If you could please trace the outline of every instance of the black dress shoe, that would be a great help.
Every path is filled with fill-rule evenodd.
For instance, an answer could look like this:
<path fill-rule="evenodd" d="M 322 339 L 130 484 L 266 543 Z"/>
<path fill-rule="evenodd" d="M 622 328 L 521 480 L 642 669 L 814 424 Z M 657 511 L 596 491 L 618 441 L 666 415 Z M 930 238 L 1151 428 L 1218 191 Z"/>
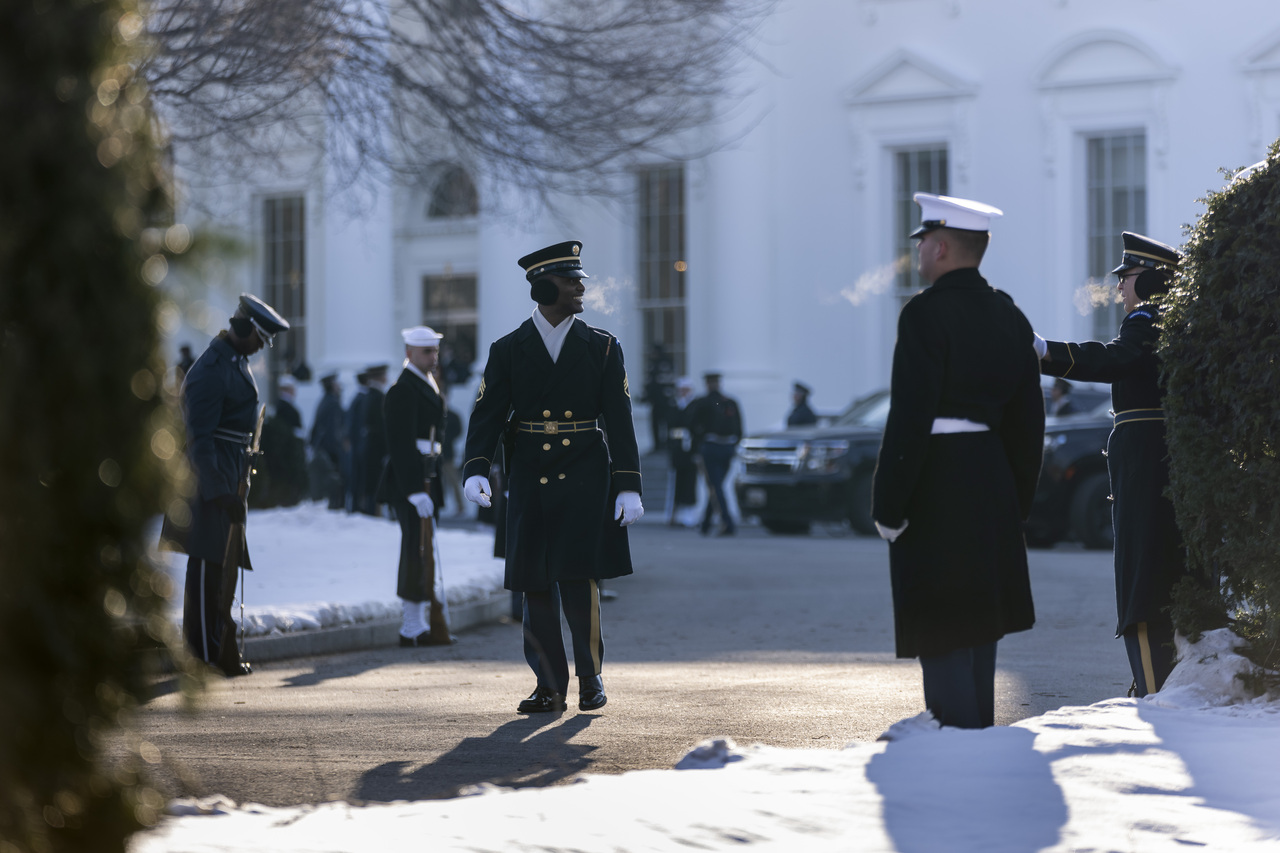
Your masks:
<path fill-rule="evenodd" d="M 225 676 L 229 678 L 252 674 L 252 668 L 249 663 L 242 661 L 225 662 L 218 666 L 219 671 Z"/>
<path fill-rule="evenodd" d="M 579 678 L 580 691 L 578 708 L 582 711 L 591 711 L 603 707 L 607 702 L 607 697 L 604 690 L 601 675 L 588 678 Z"/>
<path fill-rule="evenodd" d="M 527 714 L 553 712 L 564 712 L 567 708 L 567 704 L 563 694 L 539 685 L 528 698 L 520 702 L 517 709 L 518 713 Z"/>
<path fill-rule="evenodd" d="M 457 643 L 457 638 L 451 635 L 438 639 L 434 639 L 430 631 L 425 631 L 414 637 L 399 636 L 399 643 L 400 647 L 418 647 L 451 645 Z"/>

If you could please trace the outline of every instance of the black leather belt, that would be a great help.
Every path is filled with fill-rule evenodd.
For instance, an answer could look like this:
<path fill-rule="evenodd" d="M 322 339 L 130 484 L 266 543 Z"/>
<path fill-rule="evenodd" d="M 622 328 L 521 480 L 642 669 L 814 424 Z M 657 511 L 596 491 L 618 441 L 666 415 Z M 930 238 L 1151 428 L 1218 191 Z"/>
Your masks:
<path fill-rule="evenodd" d="M 546 420 L 542 421 L 521 421 L 518 425 L 518 431 L 528 433 L 545 434 L 549 435 L 553 434 L 583 432 L 593 431 L 597 429 L 597 421 L 593 420 L 567 421 Z"/>
<path fill-rule="evenodd" d="M 1162 408 L 1141 408 L 1137 409 L 1132 409 L 1114 413 L 1114 426 L 1118 426 L 1124 423 L 1143 421 L 1163 421 L 1165 416 Z"/>
<path fill-rule="evenodd" d="M 239 444 L 247 447 L 252 444 L 252 433 L 241 432 L 224 428 L 219 428 L 214 430 L 212 434 L 214 438 Z"/>

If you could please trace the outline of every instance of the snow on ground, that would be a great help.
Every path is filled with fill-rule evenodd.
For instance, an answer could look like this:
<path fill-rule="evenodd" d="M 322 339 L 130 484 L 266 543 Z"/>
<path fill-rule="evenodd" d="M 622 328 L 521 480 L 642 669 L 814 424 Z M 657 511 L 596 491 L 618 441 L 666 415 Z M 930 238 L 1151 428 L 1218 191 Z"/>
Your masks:
<path fill-rule="evenodd" d="M 244 572 L 245 634 L 251 636 L 337 626 L 382 619 L 400 619 L 401 607 L 395 592 L 401 533 L 398 524 L 387 519 L 326 509 L 324 502 L 249 512 L 246 533 L 255 570 Z M 493 536 L 491 527 L 473 531 L 439 527 L 437 539 L 449 605 L 455 606 L 487 597 L 503 589 L 503 561 L 492 558 Z M 182 597 L 187 556 L 172 552 L 160 552 L 176 586 L 171 608 L 175 621 L 181 623 Z M 232 609 L 236 619 L 241 618 L 238 604 Z"/>
<path fill-rule="evenodd" d="M 358 806 L 338 802 L 282 809 L 220 800 L 176 801 L 160 825 L 133 838 L 128 853 L 322 853 L 385 853 L 392 850 L 617 853 L 636 851 L 896 851 L 902 853 L 1026 853 L 1030 851 L 1280 851 L 1280 699 L 1250 699 L 1235 676 L 1252 666 L 1233 651 L 1235 640 L 1226 630 L 1208 633 L 1197 646 L 1180 645 L 1181 661 L 1162 692 L 1146 699 L 1113 699 L 1085 707 L 1067 707 L 1008 726 L 978 731 L 938 729 L 918 719 L 896 727 L 892 742 L 853 743 L 842 750 L 793 750 L 709 740 L 693 749 L 674 769 L 591 776 L 568 786 L 510 791 L 484 785 L 457 799 Z M 249 536 L 256 565 L 248 592 L 250 617 L 279 629 L 329 624 L 393 602 L 398 530 L 392 523 L 310 507 L 250 513 Z M 442 557 L 457 603 L 501 586 L 501 562 L 490 558 L 491 534 L 444 530 L 441 539 Z M 317 603 L 295 606 L 290 595 Z"/>

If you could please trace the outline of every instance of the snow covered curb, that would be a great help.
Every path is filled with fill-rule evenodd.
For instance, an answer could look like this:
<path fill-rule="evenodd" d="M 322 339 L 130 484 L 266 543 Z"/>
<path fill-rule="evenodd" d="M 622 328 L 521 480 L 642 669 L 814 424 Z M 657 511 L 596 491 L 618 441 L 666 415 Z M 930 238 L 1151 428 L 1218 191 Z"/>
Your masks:
<path fill-rule="evenodd" d="M 400 542 L 399 525 L 387 519 L 327 510 L 323 503 L 306 503 L 296 507 L 251 511 L 247 522 L 248 539 L 255 570 L 244 574 L 244 619 L 247 638 L 269 637 L 348 626 L 371 626 L 400 618 L 400 603 L 395 594 Z M 489 530 L 438 529 L 438 546 L 448 605 L 454 610 L 503 595 L 503 562 L 492 557 L 493 533 Z M 181 622 L 186 556 L 169 552 L 159 554 L 175 584 L 169 610 L 175 622 Z M 238 602 L 232 614 L 240 619 Z"/>

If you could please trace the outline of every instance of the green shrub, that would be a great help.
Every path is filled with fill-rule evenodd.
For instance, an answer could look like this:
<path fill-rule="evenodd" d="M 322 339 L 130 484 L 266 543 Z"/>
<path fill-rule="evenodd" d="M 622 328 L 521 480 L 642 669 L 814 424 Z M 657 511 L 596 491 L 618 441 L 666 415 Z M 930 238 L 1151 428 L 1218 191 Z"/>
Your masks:
<path fill-rule="evenodd" d="M 130 832 L 155 820 L 164 802 L 143 780 L 141 770 L 158 752 L 143 742 L 119 750 L 117 730 L 144 693 L 157 648 L 175 641 L 163 608 L 170 581 L 149 562 L 145 531 L 173 492 L 181 435 L 161 384 L 166 370 L 158 354 L 156 282 L 163 278 L 166 205 L 144 89 L 130 78 L 128 53 L 141 19 L 121 1 L 6 0 L 0 13 L 0 285 L 0 544 L 0 851 L 121 851 Z"/>
<path fill-rule="evenodd" d="M 1213 626 L 1214 613 L 1231 616 L 1236 632 L 1250 641 L 1252 659 L 1273 669 L 1280 668 L 1280 465 L 1277 460 L 1280 417 L 1280 140 L 1271 147 L 1265 166 L 1242 176 L 1203 200 L 1207 208 L 1189 232 L 1182 269 L 1167 302 L 1161 348 L 1167 384 L 1168 438 L 1171 460 L 1171 493 L 1191 567 L 1202 582 L 1185 584 L 1177 593 L 1174 615 L 1179 628 L 1190 635 Z"/>

